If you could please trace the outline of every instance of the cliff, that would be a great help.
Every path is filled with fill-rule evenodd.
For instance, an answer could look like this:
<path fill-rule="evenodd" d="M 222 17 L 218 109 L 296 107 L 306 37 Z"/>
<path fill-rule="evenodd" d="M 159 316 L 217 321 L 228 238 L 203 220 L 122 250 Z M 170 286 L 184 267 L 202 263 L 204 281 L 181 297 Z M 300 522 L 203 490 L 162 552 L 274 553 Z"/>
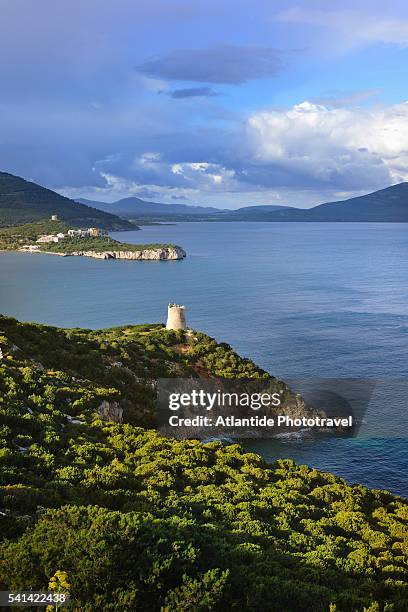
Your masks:
<path fill-rule="evenodd" d="M 86 250 L 75 251 L 68 253 L 61 253 L 62 256 L 83 256 L 101 259 L 115 259 L 138 260 L 179 260 L 186 257 L 186 252 L 180 246 L 171 246 L 173 247 L 168 247 L 145 249 L 134 251 L 102 251 Z"/>

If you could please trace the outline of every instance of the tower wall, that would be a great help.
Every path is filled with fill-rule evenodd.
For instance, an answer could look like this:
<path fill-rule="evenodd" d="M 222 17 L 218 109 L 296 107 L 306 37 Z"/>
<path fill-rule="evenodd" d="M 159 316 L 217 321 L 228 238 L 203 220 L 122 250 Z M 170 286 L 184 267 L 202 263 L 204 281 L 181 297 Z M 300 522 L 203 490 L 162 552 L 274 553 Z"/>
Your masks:
<path fill-rule="evenodd" d="M 178 330 L 183 329 L 187 329 L 186 318 L 185 313 L 186 309 L 184 305 L 172 304 L 168 304 L 168 314 L 167 318 L 166 329 Z"/>

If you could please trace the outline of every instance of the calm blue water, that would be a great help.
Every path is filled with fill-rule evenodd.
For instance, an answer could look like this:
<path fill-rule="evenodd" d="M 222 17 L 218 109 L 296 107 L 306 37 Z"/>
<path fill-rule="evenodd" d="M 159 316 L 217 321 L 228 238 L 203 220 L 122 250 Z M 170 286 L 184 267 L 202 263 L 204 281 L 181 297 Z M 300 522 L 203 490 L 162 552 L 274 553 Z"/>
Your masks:
<path fill-rule="evenodd" d="M 187 249 L 188 259 L 178 262 L 143 262 L 109 261 L 13 253 L 0 253 L 0 312 L 22 319 L 64 326 L 103 327 L 130 323 L 165 321 L 167 302 L 176 301 L 187 304 L 189 325 L 230 343 L 238 352 L 249 357 L 273 374 L 283 378 L 340 377 L 405 378 L 408 373 L 408 227 L 402 224 L 182 223 L 173 226 L 147 227 L 138 232 L 114 233 L 114 237 L 130 242 L 176 242 Z M 407 435 L 400 420 L 406 413 L 406 396 L 403 385 L 379 384 L 370 405 L 372 429 L 362 438 L 325 438 L 317 440 L 252 442 L 251 446 L 270 459 L 283 456 L 339 474 L 349 481 L 387 489 L 408 496 L 408 440 L 395 437 Z"/>

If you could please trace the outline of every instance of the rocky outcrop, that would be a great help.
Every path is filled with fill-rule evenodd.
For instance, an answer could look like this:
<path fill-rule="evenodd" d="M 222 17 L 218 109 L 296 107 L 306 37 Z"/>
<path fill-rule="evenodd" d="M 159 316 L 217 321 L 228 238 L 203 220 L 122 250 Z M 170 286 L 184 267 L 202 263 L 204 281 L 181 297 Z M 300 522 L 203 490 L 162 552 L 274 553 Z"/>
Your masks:
<path fill-rule="evenodd" d="M 123 419 L 123 410 L 120 406 L 118 402 L 112 401 L 103 400 L 99 406 L 98 405 L 97 411 L 100 416 L 102 420 L 111 422 L 122 423 Z"/>
<path fill-rule="evenodd" d="M 101 259 L 115 259 L 138 260 L 179 260 L 186 257 L 186 252 L 180 246 L 172 246 L 170 247 L 164 247 L 132 251 L 104 251 L 100 252 L 91 250 L 89 251 L 75 251 L 71 253 L 61 254 L 64 256 L 83 256 Z"/>

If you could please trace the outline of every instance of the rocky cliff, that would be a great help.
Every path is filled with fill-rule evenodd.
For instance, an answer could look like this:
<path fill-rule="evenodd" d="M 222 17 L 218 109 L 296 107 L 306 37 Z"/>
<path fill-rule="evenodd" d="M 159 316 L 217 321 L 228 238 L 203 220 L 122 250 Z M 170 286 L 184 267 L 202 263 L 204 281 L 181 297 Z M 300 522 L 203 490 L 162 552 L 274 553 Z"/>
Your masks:
<path fill-rule="evenodd" d="M 132 251 L 128 250 L 113 251 L 109 250 L 104 251 L 88 250 L 81 250 L 64 253 L 64 252 L 47 251 L 39 249 L 30 251 L 31 252 L 54 254 L 64 257 L 71 256 L 83 256 L 101 259 L 115 259 L 138 260 L 179 260 L 186 257 L 186 253 L 183 248 L 176 246 L 170 246 L 168 247 L 161 247 L 148 249 L 144 249 Z M 28 248 L 20 248 L 19 251 L 26 251 Z"/>
<path fill-rule="evenodd" d="M 91 250 L 92 251 L 75 251 L 71 253 L 62 254 L 66 256 L 72 255 L 75 256 L 83 256 L 101 259 L 116 259 L 139 260 L 179 260 L 186 257 L 186 252 L 180 246 L 174 246 L 170 247 L 167 247 L 134 251 L 104 251 L 100 252 Z"/>
<path fill-rule="evenodd" d="M 119 403 L 115 401 L 111 401 L 103 400 L 99 406 L 98 405 L 97 411 L 100 416 L 102 420 L 119 423 L 123 423 L 123 410 Z"/>

